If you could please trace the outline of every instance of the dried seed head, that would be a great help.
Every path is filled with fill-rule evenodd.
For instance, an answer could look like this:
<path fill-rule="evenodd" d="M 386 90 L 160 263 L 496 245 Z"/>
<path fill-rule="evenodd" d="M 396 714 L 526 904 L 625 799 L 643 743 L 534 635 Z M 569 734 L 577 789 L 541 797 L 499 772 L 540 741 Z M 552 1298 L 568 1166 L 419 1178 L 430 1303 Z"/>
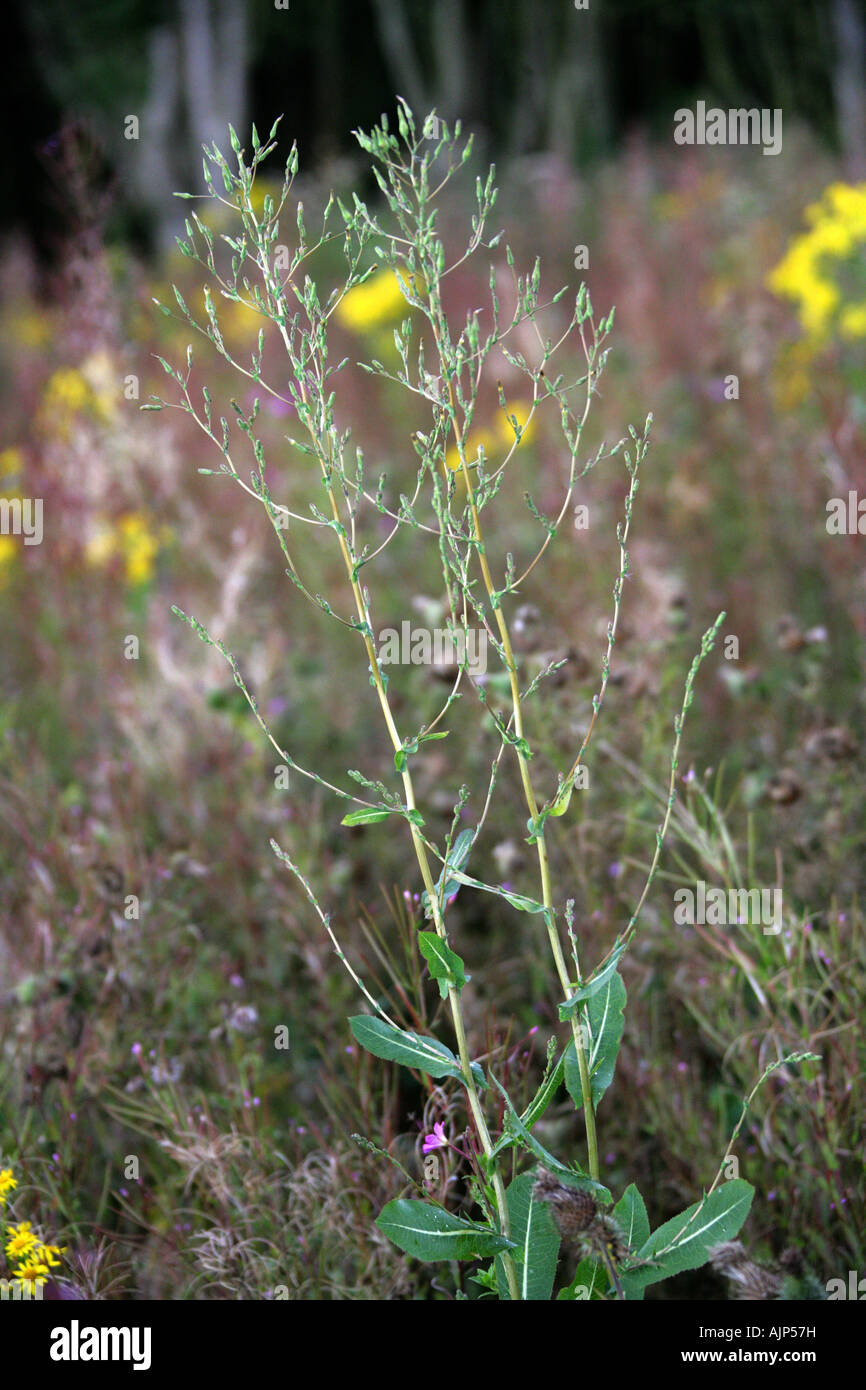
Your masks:
<path fill-rule="evenodd" d="M 533 1194 L 537 1201 L 546 1201 L 550 1206 L 564 1238 L 573 1240 L 585 1233 L 598 1218 L 598 1207 L 590 1192 L 569 1187 L 561 1183 L 547 1170 L 541 1169 L 534 1185 Z"/>
<path fill-rule="evenodd" d="M 713 1268 L 724 1275 L 730 1283 L 733 1299 L 744 1301 L 764 1301 L 778 1299 L 783 1281 L 777 1273 L 758 1264 L 750 1258 L 741 1242 L 729 1241 L 716 1246 L 710 1253 L 710 1262 Z"/>
<path fill-rule="evenodd" d="M 590 1191 L 566 1186 L 547 1170 L 540 1169 L 533 1191 L 534 1199 L 549 1203 L 564 1240 L 572 1243 L 582 1255 L 619 1263 L 631 1252 L 616 1223 L 602 1212 Z"/>

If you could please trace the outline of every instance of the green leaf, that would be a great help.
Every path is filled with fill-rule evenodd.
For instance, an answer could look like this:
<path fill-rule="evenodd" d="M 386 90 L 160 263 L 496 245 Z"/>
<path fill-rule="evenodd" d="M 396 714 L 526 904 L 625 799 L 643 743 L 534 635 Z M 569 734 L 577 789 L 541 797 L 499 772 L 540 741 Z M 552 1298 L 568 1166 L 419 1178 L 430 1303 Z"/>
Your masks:
<path fill-rule="evenodd" d="M 513 1243 L 487 1225 L 476 1223 L 457 1217 L 441 1208 L 419 1200 L 397 1199 L 385 1205 L 376 1222 L 377 1227 L 405 1253 L 422 1261 L 433 1261 L 485 1257 L 513 1247 Z"/>
<path fill-rule="evenodd" d="M 342 819 L 341 824 L 347 826 L 353 826 L 363 824 L 385 821 L 392 813 L 388 810 L 373 808 L 363 808 L 348 814 Z"/>
<path fill-rule="evenodd" d="M 475 836 L 475 830 L 467 829 L 460 832 L 451 849 L 450 853 L 446 856 L 447 862 L 443 869 L 436 886 L 436 896 L 445 902 L 458 891 L 460 884 L 453 876 L 452 869 L 461 869 L 466 860 Z M 426 910 L 430 898 L 425 890 L 422 894 L 422 904 Z M 445 880 L 443 889 L 443 876 Z"/>
<path fill-rule="evenodd" d="M 752 1186 L 743 1179 L 733 1179 L 724 1183 L 709 1195 L 657 1229 L 636 1252 L 639 1259 L 654 1261 L 651 1266 L 624 1270 L 621 1276 L 624 1290 L 632 1298 L 641 1288 L 687 1270 L 700 1267 L 707 1262 L 710 1250 L 719 1243 L 731 1240 L 738 1234 L 748 1214 L 754 1193 Z"/>
<path fill-rule="evenodd" d="M 436 1078 L 451 1076 L 463 1082 L 464 1078 L 457 1057 L 443 1044 L 433 1038 L 398 1029 L 370 1015 L 351 1016 L 349 1023 L 356 1040 L 368 1051 L 380 1058 L 420 1070 Z M 484 1089 L 487 1084 L 482 1069 L 477 1063 L 472 1063 L 472 1070 L 477 1083 Z"/>
<path fill-rule="evenodd" d="M 594 995 L 603 987 L 616 969 L 619 960 L 625 949 L 625 943 L 615 948 L 609 959 L 603 967 L 580 986 L 575 993 L 566 1002 L 559 1005 L 559 1016 L 562 1021 L 566 1021 L 570 1019 L 580 1004 Z"/>
<path fill-rule="evenodd" d="M 590 1077 L 593 1109 L 596 1110 L 603 1095 L 613 1078 L 617 1056 L 624 1029 L 623 1012 L 627 998 L 625 986 L 619 974 L 613 973 L 606 982 L 585 1004 L 581 1013 L 581 1021 L 587 1041 L 587 1061 Z M 578 1110 L 583 1104 L 578 1062 L 573 1039 L 565 1053 L 565 1083 Z"/>
<path fill-rule="evenodd" d="M 522 895 L 507 891 L 501 887 L 486 884 L 463 873 L 457 869 L 451 868 L 451 875 L 460 883 L 483 890 L 504 898 L 513 906 L 519 910 L 535 913 L 544 912 L 545 908 L 543 904 Z"/>
<path fill-rule="evenodd" d="M 578 1264 L 574 1277 L 570 1284 L 558 1292 L 557 1301 L 580 1301 L 600 1299 L 605 1289 L 610 1284 L 609 1278 L 600 1265 L 587 1257 Z"/>
<path fill-rule="evenodd" d="M 542 1084 L 531 1102 L 521 1116 L 521 1121 L 529 1130 L 542 1117 L 555 1095 L 563 1080 L 565 1057 L 565 1050 L 546 1079 Z"/>
<path fill-rule="evenodd" d="M 491 1079 L 505 1100 L 507 1109 L 505 1132 L 495 1144 L 493 1150 L 493 1156 L 517 1142 L 536 1157 L 540 1163 L 556 1176 L 563 1184 L 579 1190 L 590 1190 L 599 1202 L 606 1205 L 613 1200 L 608 1189 L 578 1168 L 570 1168 L 554 1157 L 532 1134 L 523 1123 L 506 1091 L 491 1072 Z"/>
<path fill-rule="evenodd" d="M 450 986 L 460 991 L 468 980 L 463 960 L 445 944 L 436 932 L 423 931 L 418 934 L 419 945 L 422 954 L 429 964 L 431 977 L 438 982 L 441 998 L 447 999 Z"/>
<path fill-rule="evenodd" d="M 549 810 L 549 814 L 555 817 L 560 817 L 565 814 L 569 806 L 573 789 L 574 781 L 573 776 L 562 782 L 555 799 Z"/>
<path fill-rule="evenodd" d="M 532 1195 L 535 1179 L 534 1173 L 525 1173 L 513 1180 L 506 1192 L 511 1239 L 514 1243 L 513 1258 L 516 1266 L 521 1301 L 550 1301 L 556 1270 L 561 1237 L 547 1203 L 534 1201 Z M 509 1295 L 502 1257 L 496 1258 L 496 1272 L 500 1298 L 508 1301 Z"/>
<path fill-rule="evenodd" d="M 650 1226 L 644 1201 L 636 1186 L 630 1183 L 612 1211 L 612 1215 L 617 1222 L 629 1247 L 635 1251 L 646 1243 L 650 1235 Z"/>

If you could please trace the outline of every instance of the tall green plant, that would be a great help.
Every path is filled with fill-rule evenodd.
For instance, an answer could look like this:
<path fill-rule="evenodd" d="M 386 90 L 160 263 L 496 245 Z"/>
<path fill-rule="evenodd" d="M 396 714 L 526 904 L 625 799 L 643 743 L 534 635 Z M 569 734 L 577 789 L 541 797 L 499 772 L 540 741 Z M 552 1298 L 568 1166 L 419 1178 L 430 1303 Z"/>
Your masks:
<path fill-rule="evenodd" d="M 174 404 L 189 414 L 223 456 L 218 469 L 264 507 L 275 531 L 291 581 L 304 598 L 357 634 L 360 678 L 368 679 L 393 748 L 393 767 L 371 776 L 350 769 L 353 789 L 331 785 L 277 743 L 241 673 L 237 659 L 194 618 L 173 610 L 224 656 L 264 733 L 289 767 L 354 806 L 341 823 L 403 827 L 421 874 L 426 928 L 418 936 L 420 952 L 450 1012 L 453 1036 L 448 1042 L 399 1027 L 367 989 L 341 949 L 329 917 L 287 850 L 272 840 L 273 850 L 297 878 L 370 1009 L 349 1020 L 356 1041 L 374 1055 L 462 1087 L 475 1132 L 474 1191 L 478 1220 L 456 1214 L 427 1195 L 390 1201 L 377 1224 L 403 1251 L 421 1260 L 490 1260 L 476 1280 L 505 1299 L 550 1298 L 562 1236 L 583 1254 L 575 1280 L 558 1297 L 641 1297 L 645 1285 L 705 1262 L 713 1246 L 736 1235 L 749 1211 L 753 1188 L 739 1178 L 716 1184 L 680 1216 L 651 1232 L 643 1198 L 632 1183 L 616 1203 L 601 1179 L 595 1115 L 614 1075 L 627 995 L 620 968 L 654 879 L 673 806 L 682 729 L 700 665 L 712 649 L 723 615 L 706 631 L 687 677 L 682 708 L 674 719 L 669 791 L 646 884 L 626 925 L 602 959 L 588 968 L 581 960 L 572 904 L 556 909 L 549 854 L 551 822 L 566 816 L 605 698 L 629 558 L 628 537 L 652 420 L 613 447 L 582 460 L 584 429 L 607 353 L 614 312 L 598 319 L 584 284 L 556 341 L 544 336 L 540 265 L 520 275 L 506 246 L 511 313 L 502 313 L 500 278 L 491 266 L 488 306 L 455 325 L 444 308 L 442 283 L 456 268 L 501 238 L 484 239 L 496 198 L 493 169 L 476 183 L 476 207 L 464 250 L 450 263 L 436 224 L 438 198 L 471 157 L 471 143 L 442 123 L 419 130 L 406 103 L 399 101 L 397 134 L 386 123 L 358 136 L 383 196 L 383 210 L 330 198 L 318 236 L 309 240 L 300 202 L 294 207 L 294 248 L 286 258 L 281 240 L 298 165 L 296 146 L 289 153 L 280 199 L 267 196 L 258 214 L 252 188 L 260 165 L 275 147 L 276 124 L 263 144 L 253 128 L 250 160 L 230 127 L 236 171 L 216 146 L 204 150 L 208 192 L 231 210 L 241 224 L 233 235 L 220 237 L 193 211 L 179 248 L 209 271 L 201 324 L 175 288 L 180 313 L 237 371 L 275 398 L 286 399 L 262 373 L 266 324 L 279 335 L 290 370 L 289 391 L 302 436 L 289 442 L 309 467 L 309 512 L 297 512 L 280 501 L 257 429 L 259 399 L 248 414 L 234 401 L 236 434 L 214 411 L 207 387 L 192 393 L 192 348 L 183 371 L 160 359 L 181 392 Z M 514 601 L 568 518 L 577 483 L 601 458 L 621 454 L 629 477 L 611 616 L 591 718 L 577 752 L 541 801 L 529 773 L 533 750 L 525 709 L 545 673 L 527 683 L 515 652 L 509 618 Z M 559 1014 L 568 1036 L 549 1050 L 548 1068 L 533 1100 L 520 1112 L 494 1072 L 470 1055 L 462 996 L 468 977 L 448 924 L 448 905 L 461 890 L 492 892 L 506 910 L 541 918 L 561 996 Z M 436 718 L 415 728 L 400 727 L 375 639 L 373 584 L 381 555 L 404 528 L 438 555 L 454 638 L 482 631 L 502 670 L 509 708 L 501 710 L 466 658 Z M 396 275 L 408 315 L 394 334 L 396 365 L 359 364 L 423 402 L 428 424 L 412 436 L 416 480 L 411 494 L 394 498 L 384 475 L 371 484 L 366 461 L 337 421 L 332 378 L 341 370 L 329 358 L 329 326 L 342 301 L 382 267 Z M 444 843 L 432 838 L 414 786 L 413 761 L 428 742 L 445 739 L 451 706 L 468 687 L 479 697 L 479 718 L 494 729 L 498 749 L 476 826 L 457 831 L 470 788 L 461 787 Z M 560 510 L 550 520 L 525 496 L 540 537 L 533 554 L 498 562 L 485 525 L 487 508 L 509 481 L 509 464 L 525 430 L 541 409 L 558 418 L 567 458 Z M 473 876 L 470 869 L 504 757 L 515 760 L 525 798 L 527 838 L 537 856 L 538 892 L 533 899 Z M 499 402 L 514 439 L 496 468 L 470 440 L 482 379 L 496 349 L 526 381 L 532 405 L 520 420 L 499 385 Z M 583 1115 L 586 1161 L 557 1159 L 536 1138 L 535 1128 L 562 1083 Z M 225 343 L 212 290 L 261 314 L 263 326 L 248 365 L 236 360 Z M 313 592 L 305 580 L 304 541 L 335 546 L 346 574 L 341 600 Z M 311 257 L 331 240 L 341 240 L 347 269 L 341 284 L 324 297 L 307 270 Z M 576 383 L 557 373 L 554 359 L 575 336 L 585 365 Z M 531 360 L 513 346 L 519 327 L 532 334 Z M 247 483 L 237 462 L 241 446 L 249 450 L 255 465 Z M 146 410 L 170 404 L 154 396 Z M 505 1180 L 527 1158 L 531 1167 Z"/>

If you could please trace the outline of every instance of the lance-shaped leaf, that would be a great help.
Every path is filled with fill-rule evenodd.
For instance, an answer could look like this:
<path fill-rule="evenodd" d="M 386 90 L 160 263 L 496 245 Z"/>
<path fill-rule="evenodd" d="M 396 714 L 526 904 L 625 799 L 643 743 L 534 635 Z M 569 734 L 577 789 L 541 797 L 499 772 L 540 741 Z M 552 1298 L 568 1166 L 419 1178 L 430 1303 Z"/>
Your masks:
<path fill-rule="evenodd" d="M 471 1259 L 493 1255 L 513 1247 L 513 1243 L 488 1226 L 457 1217 L 441 1208 L 419 1200 L 397 1199 L 385 1205 L 376 1222 L 377 1227 L 402 1250 L 409 1255 L 423 1261 Z"/>
<path fill-rule="evenodd" d="M 629 1297 L 634 1297 L 639 1289 L 689 1269 L 697 1268 L 706 1263 L 711 1249 L 717 1244 L 731 1240 L 738 1234 L 749 1212 L 754 1191 L 749 1183 L 741 1179 L 733 1179 L 724 1183 L 709 1195 L 653 1232 L 636 1253 L 639 1259 L 653 1261 L 652 1265 L 623 1271 L 621 1277 L 624 1289 Z"/>
<path fill-rule="evenodd" d="M 635 1185 L 631 1183 L 613 1209 L 612 1215 L 617 1222 L 627 1244 L 633 1252 L 646 1243 L 650 1235 L 650 1226 L 644 1201 Z M 627 1279 L 620 1278 L 627 1300 L 640 1301 L 644 1296 L 644 1285 L 630 1285 Z"/>
<path fill-rule="evenodd" d="M 351 1016 L 349 1023 L 355 1038 L 368 1051 L 384 1060 L 393 1061 L 424 1072 L 436 1078 L 451 1076 L 459 1080 L 464 1080 L 459 1061 L 449 1048 L 434 1038 L 395 1028 L 385 1022 L 370 1015 Z M 472 1063 L 472 1070 L 477 1084 L 483 1089 L 487 1086 L 483 1071 L 477 1063 Z"/>
<path fill-rule="evenodd" d="M 515 1247 L 512 1254 L 515 1265 L 521 1301 L 547 1301 L 551 1298 L 561 1237 L 547 1203 L 534 1200 L 532 1195 L 535 1179 L 534 1173 L 525 1173 L 514 1179 L 505 1192 L 509 1215 L 510 1237 Z M 496 1257 L 496 1275 L 500 1298 L 507 1301 L 510 1297 L 502 1257 Z"/>
<path fill-rule="evenodd" d="M 495 1144 L 493 1150 L 494 1156 L 506 1148 L 518 1143 L 537 1158 L 541 1164 L 557 1177 L 564 1185 L 583 1190 L 591 1190 L 596 1199 L 606 1205 L 613 1200 L 608 1189 L 578 1168 L 571 1168 L 557 1160 L 535 1137 L 523 1123 L 506 1091 L 491 1073 L 491 1079 L 505 1100 L 507 1109 L 505 1132 Z"/>
<path fill-rule="evenodd" d="M 521 1117 L 522 1122 L 529 1130 L 542 1117 L 563 1081 L 566 1049 L 550 1071 Z"/>
<path fill-rule="evenodd" d="M 420 951 L 428 963 L 432 978 L 437 981 L 442 999 L 447 999 L 450 986 L 461 991 L 469 978 L 465 973 L 464 961 L 444 943 L 436 932 L 419 932 L 418 936 Z"/>
<path fill-rule="evenodd" d="M 569 806 L 574 784 L 573 776 L 563 780 L 560 786 L 557 794 L 549 810 L 549 814 L 555 817 L 560 817 L 564 815 Z"/>
<path fill-rule="evenodd" d="M 612 1215 L 619 1226 L 625 1241 L 633 1252 L 644 1245 L 650 1236 L 650 1226 L 645 1203 L 635 1184 L 630 1184 L 612 1210 Z"/>
<path fill-rule="evenodd" d="M 615 948 L 609 959 L 603 967 L 580 986 L 574 994 L 565 1002 L 559 1005 L 559 1016 L 561 1020 L 566 1021 L 570 1019 L 578 1007 L 585 1001 L 589 999 L 600 990 L 615 971 L 619 960 L 625 949 L 625 943 Z"/>
<path fill-rule="evenodd" d="M 585 1003 L 581 1012 L 581 1022 L 585 1032 L 588 1071 L 590 1075 L 593 1110 L 597 1109 L 600 1100 L 613 1078 L 617 1056 L 624 1028 L 624 1009 L 627 997 L 625 986 L 619 974 L 613 973 L 607 980 Z M 580 1109 L 583 1103 L 578 1062 L 573 1040 L 567 1050 L 565 1060 L 565 1081 L 576 1107 Z"/>
<path fill-rule="evenodd" d="M 505 899 L 513 906 L 519 910 L 534 913 L 546 912 L 544 905 L 531 898 L 506 890 L 502 887 L 486 884 L 459 871 L 452 869 L 452 876 L 459 882 L 478 889 L 492 893 Z"/>
<path fill-rule="evenodd" d="M 460 884 L 450 871 L 454 869 L 461 870 L 466 861 L 476 833 L 472 828 L 461 831 L 452 847 L 436 886 L 436 895 L 441 901 L 445 901 L 458 892 Z M 421 897 L 422 905 L 427 909 L 429 896 L 425 889 Z"/>
<path fill-rule="evenodd" d="M 349 813 L 342 819 L 341 824 L 347 826 L 353 826 L 384 821 L 393 813 L 388 810 L 369 807 Z"/>

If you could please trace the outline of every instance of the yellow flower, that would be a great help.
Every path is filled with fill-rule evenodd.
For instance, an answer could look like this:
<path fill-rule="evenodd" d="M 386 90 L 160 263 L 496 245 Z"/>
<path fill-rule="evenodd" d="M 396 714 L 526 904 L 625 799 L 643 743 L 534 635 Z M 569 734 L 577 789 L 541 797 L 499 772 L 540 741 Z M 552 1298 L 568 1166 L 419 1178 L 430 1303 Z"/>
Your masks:
<path fill-rule="evenodd" d="M 258 177 L 254 183 L 250 192 L 250 202 L 256 219 L 260 222 L 264 219 L 264 205 L 266 196 L 270 193 L 273 203 L 274 212 L 279 205 L 282 194 L 282 183 L 274 178 Z"/>
<path fill-rule="evenodd" d="M 65 1247 L 61 1248 L 50 1244 L 39 1243 L 37 1248 L 32 1253 L 32 1258 L 44 1263 L 47 1267 L 54 1268 L 59 1267 L 60 1263 L 59 1255 L 67 1248 Z"/>
<path fill-rule="evenodd" d="M 530 420 L 532 409 L 532 402 L 519 401 L 515 403 L 507 403 L 505 411 L 500 410 L 497 416 L 496 430 L 497 434 L 504 444 L 510 449 L 516 438 L 515 431 L 511 421 L 512 416 L 516 419 L 520 432 L 520 443 L 531 440 L 535 433 L 536 427 L 536 419 L 534 414 Z"/>
<path fill-rule="evenodd" d="M 535 433 L 536 423 L 535 417 L 529 419 L 532 408 L 531 402 L 508 403 L 505 411 L 499 410 L 494 428 L 481 427 L 471 432 L 465 443 L 464 451 L 467 463 L 470 467 L 477 462 L 479 449 L 483 447 L 486 461 L 489 462 L 493 453 L 499 451 L 509 452 L 517 439 L 510 417 L 514 415 L 521 430 L 520 443 L 530 440 Z M 458 471 L 461 466 L 459 451 L 455 444 L 446 452 L 446 467 L 452 471 Z"/>
<path fill-rule="evenodd" d="M 22 470 L 24 459 L 21 449 L 16 447 L 10 447 L 0 452 L 0 477 L 12 476 L 17 474 Z"/>
<path fill-rule="evenodd" d="M 866 304 L 861 303 L 847 306 L 840 311 L 839 320 L 839 328 L 842 336 L 849 339 L 861 338 L 866 336 Z"/>
<path fill-rule="evenodd" d="M 412 311 L 406 299 L 406 292 L 419 299 L 424 287 L 421 275 L 415 275 L 410 282 L 408 275 L 384 267 L 361 284 L 348 291 L 335 310 L 336 317 L 343 326 L 357 333 L 363 333 L 380 326 L 401 320 Z"/>
<path fill-rule="evenodd" d="M 17 1187 L 17 1181 L 14 1177 L 12 1169 L 7 1168 L 0 1170 L 0 1207 L 5 1206 L 8 1192 Z M 9 537 L 0 537 L 0 540 L 9 540 Z M 0 547 L 0 555 L 2 555 L 2 547 Z"/>
<path fill-rule="evenodd" d="M 53 373 L 46 386 L 43 398 L 43 405 L 50 411 L 58 411 L 73 414 L 82 410 L 92 402 L 92 392 L 88 382 L 79 370 L 72 368 L 61 368 Z"/>
<path fill-rule="evenodd" d="M 0 587 L 2 587 L 8 577 L 9 571 L 17 555 L 17 547 L 15 539 L 8 535 L 0 535 Z M 5 1203 L 5 1198 L 2 1191 L 0 1191 L 0 1209 Z"/>
<path fill-rule="evenodd" d="M 470 433 L 464 444 L 464 452 L 467 464 L 471 466 L 478 461 L 479 451 L 483 448 L 486 462 L 489 462 L 491 454 L 496 446 L 499 436 L 488 428 L 479 428 Z M 446 467 L 452 471 L 458 471 L 461 467 L 460 452 L 455 444 L 446 452 Z"/>
<path fill-rule="evenodd" d="M 49 1273 L 48 1267 L 38 1259 L 28 1258 L 25 1262 L 12 1271 L 13 1278 L 20 1280 L 30 1295 L 34 1295 L 37 1289 L 44 1284 Z"/>
<path fill-rule="evenodd" d="M 235 339 L 243 343 L 250 342 L 256 344 L 260 329 L 266 328 L 266 319 L 255 309 L 240 301 L 232 301 L 228 306 L 223 308 L 219 316 L 220 328 L 224 336 Z"/>
<path fill-rule="evenodd" d="M 13 1224 L 8 1228 L 6 1248 L 7 1257 L 10 1261 L 30 1256 L 34 1249 L 39 1243 L 38 1238 L 32 1231 L 30 1222 L 24 1222 L 17 1225 Z"/>
<path fill-rule="evenodd" d="M 123 560 L 127 582 L 134 586 L 145 583 L 151 579 L 159 550 L 170 535 L 170 531 L 164 527 L 157 533 L 152 530 L 149 518 L 144 513 L 130 512 L 119 517 L 116 522 L 102 520 L 85 545 L 84 552 L 87 563 L 94 566 L 106 565 L 117 556 Z"/>
<path fill-rule="evenodd" d="M 836 326 L 843 337 L 854 338 L 866 335 L 861 304 L 844 306 L 842 293 L 834 275 L 834 262 L 841 266 L 857 255 L 862 259 L 866 251 L 866 186 L 834 183 L 825 190 L 820 200 L 806 208 L 804 216 L 811 229 L 792 241 L 785 255 L 767 276 L 767 285 L 774 293 L 797 302 L 801 325 L 805 332 L 816 344 L 824 342 Z"/>
<path fill-rule="evenodd" d="M 146 517 L 139 513 L 129 513 L 119 519 L 120 546 L 125 562 L 127 581 L 133 585 L 145 583 L 152 577 L 155 560 L 159 550 L 159 540 L 150 530 Z"/>

